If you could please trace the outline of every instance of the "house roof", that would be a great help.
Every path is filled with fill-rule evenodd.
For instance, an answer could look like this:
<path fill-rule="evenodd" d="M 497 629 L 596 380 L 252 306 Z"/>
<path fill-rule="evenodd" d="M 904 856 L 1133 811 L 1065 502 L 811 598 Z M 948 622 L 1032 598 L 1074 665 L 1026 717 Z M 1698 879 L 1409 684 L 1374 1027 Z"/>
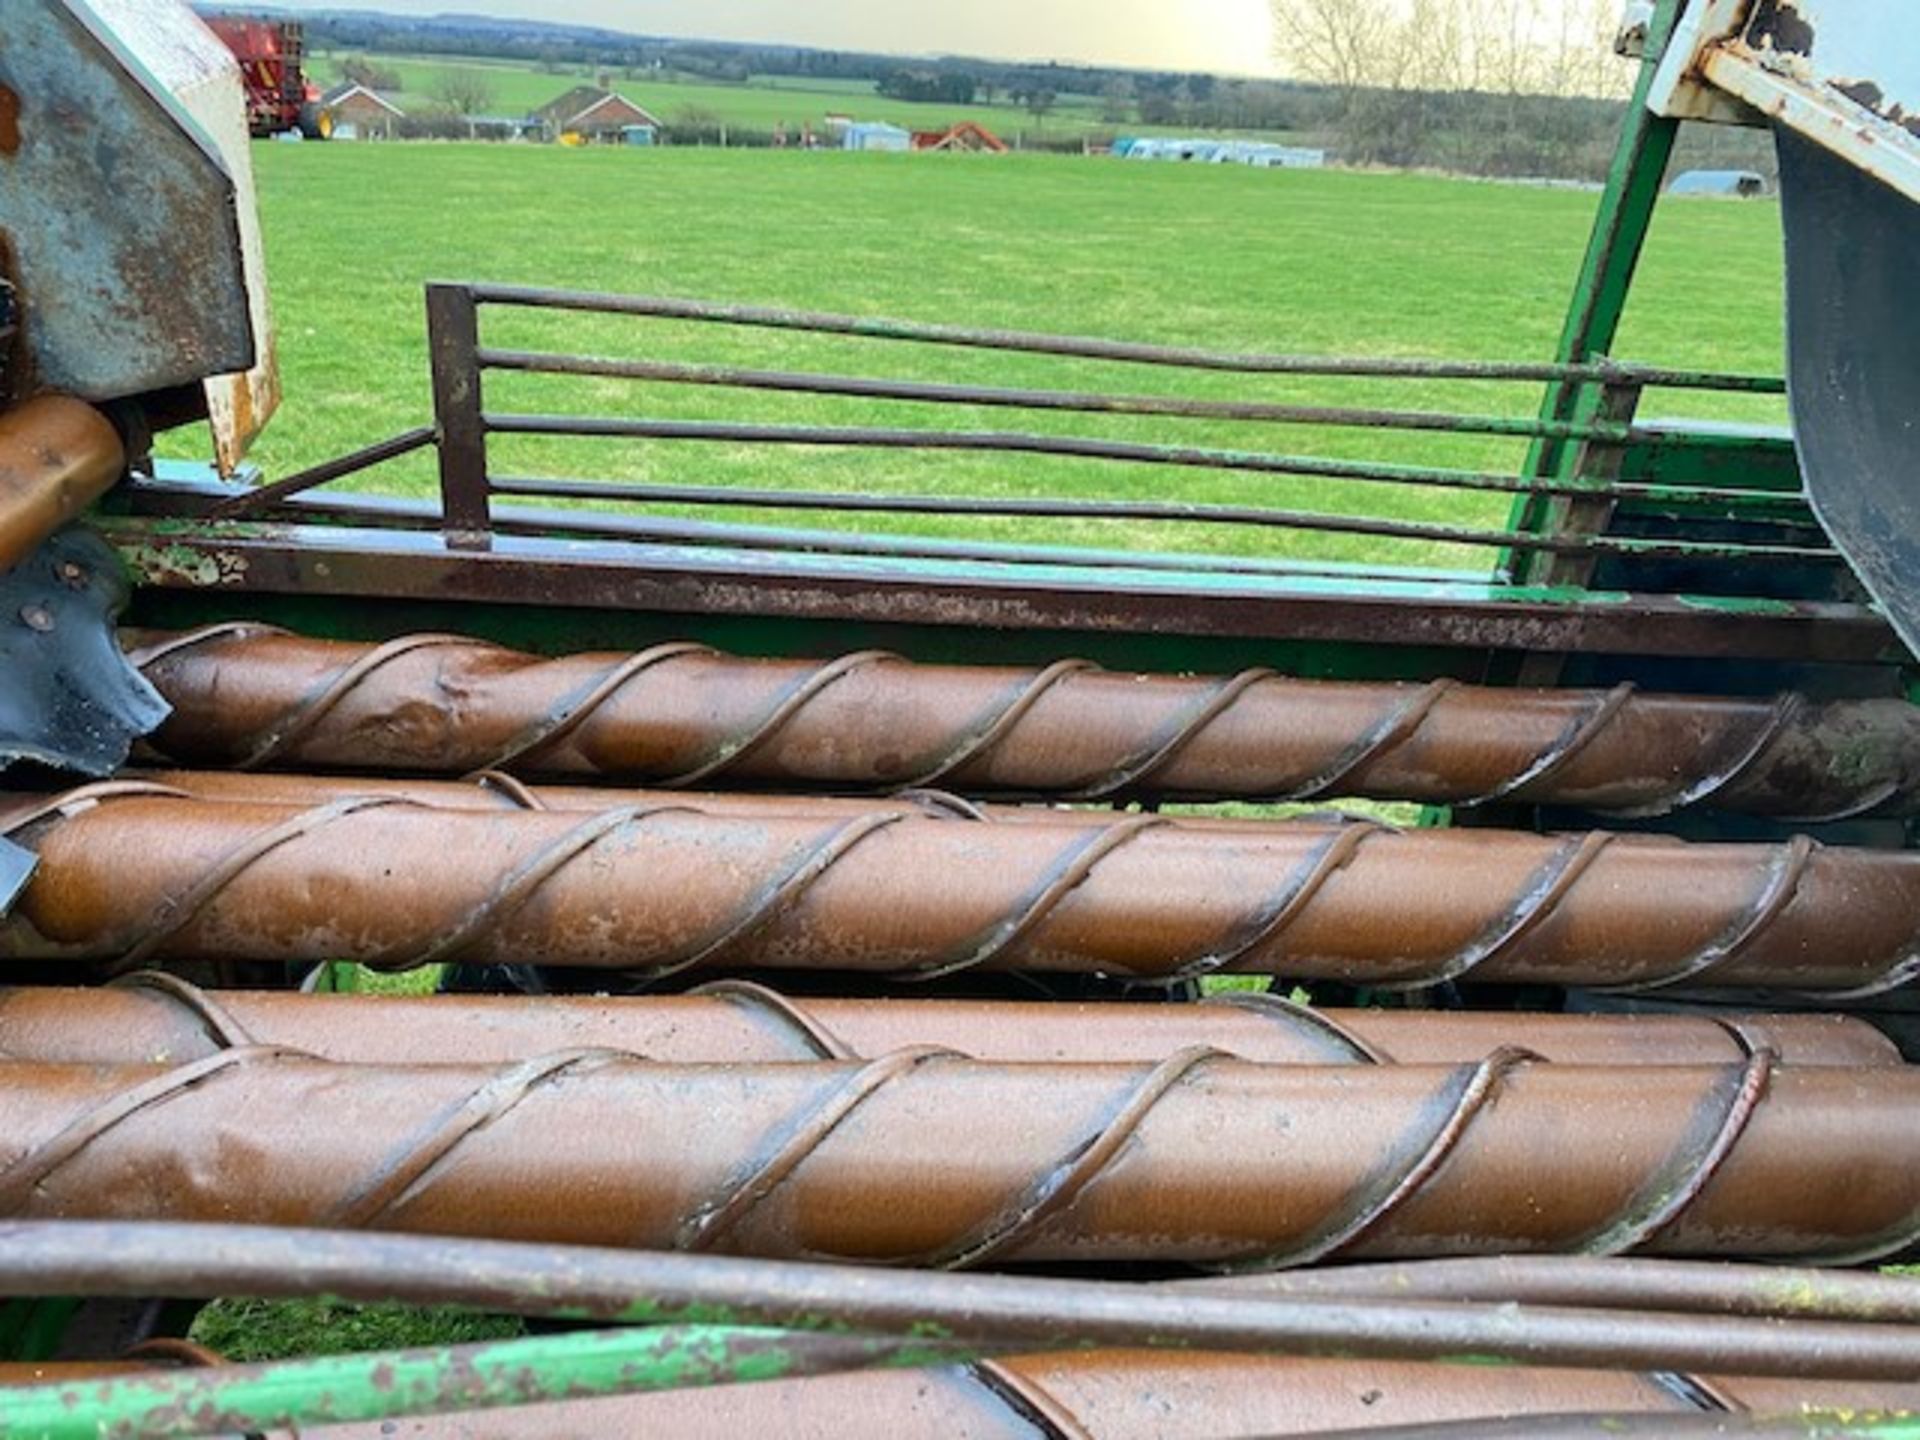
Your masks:
<path fill-rule="evenodd" d="M 348 82 L 337 86 L 323 94 L 321 102 L 324 106 L 337 107 L 349 99 L 359 97 L 370 101 L 397 117 L 404 117 L 404 112 L 396 104 L 372 90 L 358 83 Z"/>
<path fill-rule="evenodd" d="M 963 148 L 970 142 L 989 152 L 1005 153 L 1010 147 L 989 129 L 975 121 L 963 121 L 944 131 L 915 132 L 914 141 L 917 148 L 935 150 Z"/>
<path fill-rule="evenodd" d="M 643 107 L 618 93 L 593 85 L 581 85 L 573 88 L 533 113 L 562 130 L 576 127 L 584 122 L 591 124 L 594 113 L 610 105 L 618 104 L 634 112 L 640 118 L 635 123 L 658 126 L 660 122 Z"/>

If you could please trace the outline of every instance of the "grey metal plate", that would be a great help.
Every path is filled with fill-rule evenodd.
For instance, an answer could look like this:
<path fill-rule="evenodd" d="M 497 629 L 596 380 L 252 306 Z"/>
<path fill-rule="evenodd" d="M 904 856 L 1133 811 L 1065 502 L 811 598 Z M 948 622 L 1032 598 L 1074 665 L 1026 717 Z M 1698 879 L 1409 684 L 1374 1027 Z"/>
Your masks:
<path fill-rule="evenodd" d="M 1778 132 L 1787 251 L 1790 397 L 1804 474 L 1814 509 L 1909 647 L 1920 653 L 1920 262 L 1920 208 L 1829 150 L 1784 129 Z"/>
<path fill-rule="evenodd" d="M 167 704 L 126 661 L 117 643 L 114 621 L 129 596 L 118 556 L 96 534 L 71 528 L 52 538 L 34 555 L 0 579 L 0 676 L 0 769 L 22 760 L 96 777 L 110 774 L 126 761 L 132 740 L 157 728 L 169 712 Z"/>
<path fill-rule="evenodd" d="M 41 384 L 99 401 L 174 388 L 251 367 L 255 352 L 234 183 L 212 143 L 174 98 L 162 73 L 174 53 L 134 55 L 83 5 L 49 0 L 0 0 L 0 146 L 0 231 L 8 242 L 24 308 L 30 356 Z"/>

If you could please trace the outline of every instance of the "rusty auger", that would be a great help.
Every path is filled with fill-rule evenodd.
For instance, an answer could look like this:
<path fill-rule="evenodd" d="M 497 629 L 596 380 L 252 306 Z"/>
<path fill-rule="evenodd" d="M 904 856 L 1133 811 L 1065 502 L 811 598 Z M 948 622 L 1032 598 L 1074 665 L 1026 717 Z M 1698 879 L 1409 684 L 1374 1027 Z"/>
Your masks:
<path fill-rule="evenodd" d="M 540 659 L 455 635 L 415 635 L 375 646 L 305 639 L 261 626 L 235 623 L 185 635 L 131 635 L 132 657 L 177 711 L 153 743 L 176 763 L 248 769 L 346 769 L 461 774 L 479 770 L 679 788 L 714 785 L 886 791 L 932 786 L 977 795 L 1070 799 L 1309 800 L 1356 797 L 1455 805 L 1548 804 L 1632 816 L 1701 807 L 1810 820 L 1913 811 L 1920 800 L 1920 712 L 1901 699 L 1813 702 L 1793 693 L 1762 699 L 1640 693 L 1631 684 L 1606 691 L 1481 689 L 1443 678 L 1423 685 L 1295 680 L 1262 669 L 1215 677 L 1121 675 L 1072 659 L 1037 670 L 919 665 L 876 651 L 820 662 L 741 659 L 685 643 L 633 654 Z"/>
<path fill-rule="evenodd" d="M 1248 1061 L 1273 1064 L 1448 1064 L 1483 1059 L 1522 1034 L 1528 1049 L 1557 1063 L 1595 1065 L 1704 1065 L 1742 1060 L 1770 1049 L 1786 1064 L 1866 1067 L 1901 1063 L 1893 1043 L 1860 1019 L 1816 1015 L 1617 1016 L 1529 1015 L 1521 1022 L 1500 1014 L 1312 1009 L 1271 993 L 1234 992 L 1176 1006 L 902 999 L 871 1001 L 786 996 L 747 981 L 720 981 L 686 995 L 645 997 L 339 997 L 205 990 L 173 975 L 143 972 L 105 989 L 0 989 L 0 1060 L 122 1064 L 199 1059 L 228 1048 L 257 1044 L 290 1047 L 343 1063 L 505 1064 L 580 1045 L 617 1050 L 668 1063 L 850 1061 L 913 1045 L 934 1045 L 979 1059 L 1014 1062 L 1151 1062 L 1194 1045 L 1212 1045 Z"/>
<path fill-rule="evenodd" d="M 605 1052 L 571 1051 L 499 1068 L 342 1066 L 281 1049 L 253 1046 L 172 1067 L 8 1065 L 0 1098 L 0 1216 L 23 1219 L 202 1219 L 937 1267 L 1148 1261 L 1234 1270 L 1295 1266 L 1329 1259 L 1535 1252 L 1856 1261 L 1902 1252 L 1920 1229 L 1920 1145 L 1906 1121 L 1920 1097 L 1920 1076 L 1905 1069 L 1780 1068 L 1765 1050 L 1740 1065 L 1601 1069 L 1544 1065 L 1515 1050 L 1460 1067 L 1266 1067 L 1195 1049 L 1149 1066 L 989 1064 L 922 1047 L 855 1064 L 668 1066 Z"/>
<path fill-rule="evenodd" d="M 289 962 L 352 960 L 396 970 L 455 960 L 623 970 L 661 977 L 759 969 L 826 969 L 922 980 L 979 970 L 1088 972 L 1156 981 L 1245 972 L 1417 988 L 1458 981 L 1519 981 L 1627 989 L 1764 986 L 1844 997 L 1890 990 L 1912 979 L 1920 946 L 1920 855 L 1827 848 L 1802 838 L 1778 845 L 1700 845 L 1624 835 L 1391 830 L 1371 825 L 1193 829 L 1145 815 L 1105 823 L 978 825 L 911 817 L 895 807 L 831 821 L 710 815 L 673 804 L 637 804 L 594 813 L 452 811 L 372 793 L 309 808 L 196 801 L 157 785 L 126 783 L 20 804 L 0 815 L 0 830 L 38 853 L 40 871 L 0 930 L 0 959 L 101 962 L 131 968 L 182 957 Z"/>

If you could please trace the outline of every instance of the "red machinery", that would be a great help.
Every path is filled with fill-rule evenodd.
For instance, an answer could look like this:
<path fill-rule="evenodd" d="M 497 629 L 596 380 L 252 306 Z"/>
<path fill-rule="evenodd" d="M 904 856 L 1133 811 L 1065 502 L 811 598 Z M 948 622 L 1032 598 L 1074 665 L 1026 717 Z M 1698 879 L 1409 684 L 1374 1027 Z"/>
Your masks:
<path fill-rule="evenodd" d="M 308 139 L 326 139 L 331 133 L 331 118 L 320 105 L 320 89 L 307 79 L 304 68 L 304 34 L 300 22 L 277 19 L 223 15 L 206 17 L 206 23 L 239 60 L 246 95 L 249 130 L 256 137 L 266 137 L 297 129 Z"/>

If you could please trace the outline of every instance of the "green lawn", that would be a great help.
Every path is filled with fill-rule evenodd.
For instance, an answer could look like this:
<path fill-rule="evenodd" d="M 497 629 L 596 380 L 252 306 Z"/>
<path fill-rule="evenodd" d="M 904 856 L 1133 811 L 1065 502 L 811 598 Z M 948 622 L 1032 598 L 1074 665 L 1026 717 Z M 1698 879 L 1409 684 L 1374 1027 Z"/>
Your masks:
<path fill-rule="evenodd" d="M 287 400 L 255 458 L 277 474 L 425 421 L 430 408 L 420 287 L 430 277 L 521 281 L 1261 350 L 1542 359 L 1550 357 L 1596 200 L 1594 195 L 1401 175 L 1289 172 L 1031 156 L 998 158 L 390 144 L 256 147 Z M 1343 509 L 1498 525 L 1503 502 L 1396 488 L 1035 458 L 497 440 L 495 471 L 783 487 L 1154 498 Z M 1532 413 L 1532 387 L 1271 381 L 640 322 L 506 314 L 488 333 L 504 344 L 970 381 Z M 1780 355 L 1778 211 L 1769 203 L 1669 202 L 1627 322 L 1622 357 L 1777 373 Z M 1119 417 L 1031 416 L 981 410 L 948 423 L 1506 468 L 1520 459 L 1513 442 Z M 507 376 L 489 382 L 490 407 L 833 423 L 941 423 L 922 406 Z M 1486 553 L 1206 526 L 1171 534 L 1104 522 L 887 521 L 889 528 L 1098 544 L 1480 564 Z M 1777 418 L 1771 403 L 1656 396 L 1652 410 L 1699 409 L 1726 418 Z M 418 456 L 372 477 L 382 488 L 421 494 L 432 485 L 430 463 Z M 1732 274 L 1757 301 L 1707 306 Z"/>
<path fill-rule="evenodd" d="M 943 129 L 961 119 L 975 119 L 1011 139 L 1023 131 L 1043 135 L 1139 133 L 1140 126 L 1103 123 L 1101 100 L 1092 96 L 1062 95 L 1055 109 L 1042 119 L 1008 103 L 962 106 L 897 101 L 878 96 L 872 83 L 763 75 L 743 84 L 720 84 L 672 74 L 629 79 L 614 71 L 614 87 L 670 125 L 694 109 L 745 129 L 768 131 L 783 124 L 796 134 L 808 122 L 818 128 L 829 113 L 849 113 L 861 120 L 882 120 L 909 128 Z M 505 115 L 527 114 L 579 84 L 594 82 L 600 72 L 577 66 L 549 72 L 505 61 L 377 55 L 373 62 L 397 75 L 403 84 L 392 96 L 406 110 L 433 105 L 443 78 L 455 71 L 480 74 L 491 93 L 488 112 Z M 308 66 L 317 82 L 328 86 L 339 80 L 345 53 L 321 52 Z"/>

